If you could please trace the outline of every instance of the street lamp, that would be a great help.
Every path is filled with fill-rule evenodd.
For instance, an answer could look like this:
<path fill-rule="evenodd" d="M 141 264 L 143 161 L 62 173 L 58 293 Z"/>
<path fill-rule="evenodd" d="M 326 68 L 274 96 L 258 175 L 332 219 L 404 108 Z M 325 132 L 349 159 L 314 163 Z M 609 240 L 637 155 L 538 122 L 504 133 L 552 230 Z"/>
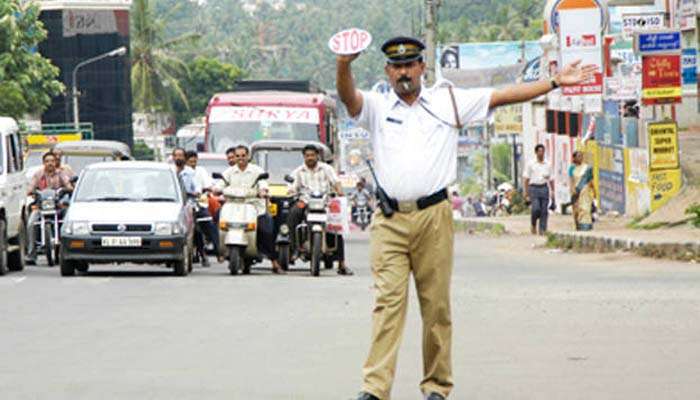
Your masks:
<path fill-rule="evenodd" d="M 75 67 L 72 73 L 72 88 L 73 110 L 74 127 L 77 132 L 80 132 L 79 111 L 79 103 L 78 99 L 79 95 L 77 85 L 77 73 L 80 68 L 91 63 L 101 60 L 105 58 L 124 56 L 127 52 L 127 48 L 123 46 L 116 49 L 81 62 Z"/>

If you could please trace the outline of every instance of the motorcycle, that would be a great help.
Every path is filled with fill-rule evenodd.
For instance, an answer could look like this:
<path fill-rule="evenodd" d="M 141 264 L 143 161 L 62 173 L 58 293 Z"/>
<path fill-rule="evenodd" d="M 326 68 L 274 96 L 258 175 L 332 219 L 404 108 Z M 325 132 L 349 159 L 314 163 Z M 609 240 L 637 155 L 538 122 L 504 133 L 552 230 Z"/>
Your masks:
<path fill-rule="evenodd" d="M 262 260 L 262 256 L 259 252 L 257 246 L 257 225 L 258 211 L 255 205 L 247 201 L 258 196 L 258 190 L 253 188 L 258 182 L 269 178 L 269 173 L 261 173 L 250 188 L 228 188 L 223 189 L 223 195 L 226 200 L 220 211 L 219 224 L 222 249 L 224 245 L 228 252 L 229 268 L 231 275 L 236 275 L 242 270 L 243 274 L 249 274 L 253 264 Z M 223 176 L 217 176 L 217 179 L 223 179 Z"/>
<path fill-rule="evenodd" d="M 53 266 L 57 263 L 60 251 L 60 228 L 62 223 L 63 211 L 68 205 L 69 201 L 63 189 L 46 189 L 38 191 L 34 191 L 34 202 L 31 209 L 39 210 L 40 216 L 33 226 L 28 228 L 37 230 L 39 234 L 35 236 L 36 240 L 34 247 L 37 254 L 41 253 L 46 255 L 48 265 Z"/>
<path fill-rule="evenodd" d="M 208 224 L 213 222 L 212 216 L 208 213 L 203 214 L 203 210 L 208 210 L 209 206 L 209 194 L 204 193 L 196 199 L 192 199 L 193 210 L 196 217 L 195 220 L 195 234 L 204 242 L 202 246 L 196 248 L 194 259 L 199 261 L 204 266 L 208 266 L 207 256 L 208 257 L 207 245 L 208 247 L 207 237 L 205 233 Z"/>
<path fill-rule="evenodd" d="M 306 211 L 304 220 L 297 226 L 295 234 L 298 239 L 297 249 L 299 256 L 303 259 L 310 262 L 310 271 L 312 276 L 319 276 L 321 260 L 324 259 L 324 267 L 327 269 L 332 268 L 333 257 L 338 245 L 337 241 L 332 245 L 328 245 L 326 240 L 328 216 L 327 213 L 328 196 L 319 192 L 313 192 L 309 194 L 306 204 Z"/>

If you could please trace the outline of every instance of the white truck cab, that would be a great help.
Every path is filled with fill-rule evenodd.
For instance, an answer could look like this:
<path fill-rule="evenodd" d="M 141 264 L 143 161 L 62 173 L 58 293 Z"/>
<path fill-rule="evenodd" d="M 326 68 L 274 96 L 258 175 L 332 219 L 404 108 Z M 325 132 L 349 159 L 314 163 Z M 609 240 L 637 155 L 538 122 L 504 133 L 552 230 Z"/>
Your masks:
<path fill-rule="evenodd" d="M 28 182 L 24 172 L 22 145 L 18 126 L 14 119 L 0 116 L 0 275 L 4 275 L 9 271 L 18 271 L 24 269 L 24 256 L 26 236 L 24 219 L 25 213 L 24 207 Z"/>

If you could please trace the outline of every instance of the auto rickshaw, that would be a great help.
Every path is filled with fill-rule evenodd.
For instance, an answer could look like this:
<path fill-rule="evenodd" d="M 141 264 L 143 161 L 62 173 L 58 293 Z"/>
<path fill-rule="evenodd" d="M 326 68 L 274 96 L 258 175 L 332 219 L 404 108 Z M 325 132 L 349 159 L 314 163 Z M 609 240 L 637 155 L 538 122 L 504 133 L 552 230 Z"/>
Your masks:
<path fill-rule="evenodd" d="M 262 140 L 254 142 L 251 146 L 251 156 L 252 162 L 261 167 L 271 175 L 268 180 L 270 197 L 268 204 L 268 211 L 274 222 L 274 230 L 280 265 L 285 270 L 289 269 L 291 254 L 291 233 L 287 220 L 291 209 L 297 200 L 296 196 L 291 195 L 289 191 L 291 184 L 285 180 L 285 176 L 289 175 L 304 162 L 302 149 L 309 144 L 313 144 L 321 149 L 321 159 L 326 162 L 332 162 L 332 153 L 328 147 L 318 142 L 289 140 Z M 324 257 L 324 268 L 332 268 L 333 262 L 332 257 Z"/>

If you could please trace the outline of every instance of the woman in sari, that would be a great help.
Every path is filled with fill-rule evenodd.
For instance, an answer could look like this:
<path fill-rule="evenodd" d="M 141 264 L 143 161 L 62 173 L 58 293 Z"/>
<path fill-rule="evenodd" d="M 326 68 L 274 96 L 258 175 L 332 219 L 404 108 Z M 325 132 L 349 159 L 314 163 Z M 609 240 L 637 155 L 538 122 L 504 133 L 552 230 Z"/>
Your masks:
<path fill-rule="evenodd" d="M 571 201 L 573 208 L 573 214 L 575 226 L 577 230 L 582 231 L 592 230 L 593 226 L 592 211 L 593 202 L 596 196 L 593 178 L 593 171 L 592 167 L 583 162 L 583 154 L 580 150 L 573 153 L 573 164 L 569 170 L 570 184 L 572 197 Z"/>

